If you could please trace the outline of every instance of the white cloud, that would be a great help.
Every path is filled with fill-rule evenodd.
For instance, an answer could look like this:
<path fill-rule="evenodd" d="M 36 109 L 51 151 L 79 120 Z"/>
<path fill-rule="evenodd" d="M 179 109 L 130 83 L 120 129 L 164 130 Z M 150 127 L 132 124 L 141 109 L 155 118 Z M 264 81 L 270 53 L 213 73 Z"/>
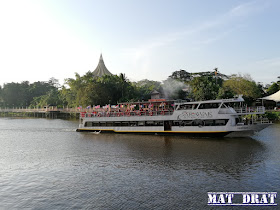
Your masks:
<path fill-rule="evenodd" d="M 279 69 L 279 75 L 280 73 L 280 57 L 276 57 L 278 58 L 273 58 L 260 60 L 255 63 L 258 65 L 268 67 L 275 67 Z"/>
<path fill-rule="evenodd" d="M 240 28 L 244 23 L 239 21 L 248 16 L 250 16 L 264 9 L 265 2 L 257 1 L 253 1 L 240 4 L 224 13 L 216 16 L 217 17 L 205 21 L 195 26 L 189 26 L 189 28 L 173 33 L 167 33 L 163 36 L 151 38 L 150 42 L 142 43 L 138 46 L 131 48 L 126 48 L 122 50 L 122 55 L 131 61 L 133 69 L 138 69 L 142 75 L 149 76 L 150 68 L 149 64 L 152 63 L 150 60 L 152 56 L 154 56 L 156 52 L 160 52 L 160 49 L 164 49 L 163 47 L 173 44 L 179 41 L 184 41 L 184 47 L 186 47 L 197 50 L 206 45 L 208 45 L 218 41 L 234 31 Z"/>
<path fill-rule="evenodd" d="M 280 70 L 279 72 L 280 66 L 280 57 L 273 57 L 275 58 L 262 59 L 245 64 L 242 65 L 242 69 L 239 69 L 239 71 L 249 73 L 256 82 L 263 82 L 264 84 L 268 84 L 272 82 L 273 80 L 276 81 L 278 76 L 280 76 Z"/>
<path fill-rule="evenodd" d="M 231 9 L 228 14 L 234 17 L 238 17 L 247 16 L 254 14 L 263 10 L 269 6 L 269 2 L 267 1 L 249 1 L 251 2 L 246 2 L 239 5 Z"/>
<path fill-rule="evenodd" d="M 228 23 L 232 23 L 241 16 L 248 16 L 253 14 L 259 11 L 264 8 L 265 3 L 257 1 L 243 3 L 231 9 L 225 13 L 217 16 L 218 17 L 206 21 L 201 23 L 200 25 L 174 33 L 168 33 L 163 36 L 150 39 L 153 41 L 146 43 L 140 45 L 142 46 L 139 47 L 124 49 L 124 53 L 129 55 L 130 54 L 134 57 L 140 58 L 140 57 L 144 56 L 149 52 L 154 49 L 164 46 L 182 39 L 186 39 L 200 34 L 217 28 L 223 30 L 222 27 Z M 209 37 L 205 40 L 201 40 L 201 42 L 206 44 L 218 40 L 230 32 L 227 28 L 225 31 L 219 34 L 215 37 L 209 38 Z M 231 26 L 231 31 L 238 28 L 238 26 Z"/>

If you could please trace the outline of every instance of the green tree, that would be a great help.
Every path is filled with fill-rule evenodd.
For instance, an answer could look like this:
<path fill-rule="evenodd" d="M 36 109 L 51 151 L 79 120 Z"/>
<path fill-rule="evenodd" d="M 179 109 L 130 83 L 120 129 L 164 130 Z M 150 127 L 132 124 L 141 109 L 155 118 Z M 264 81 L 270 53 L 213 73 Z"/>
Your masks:
<path fill-rule="evenodd" d="M 267 94 L 270 95 L 276 93 L 280 88 L 279 84 L 276 82 L 274 82 L 267 90 Z"/>
<path fill-rule="evenodd" d="M 134 88 L 134 97 L 131 98 L 134 98 L 136 100 L 142 100 L 146 101 L 151 98 L 151 93 L 154 89 L 155 90 L 159 92 L 163 92 L 162 91 L 161 83 L 157 81 L 147 80 L 149 79 L 145 79 L 137 82 L 135 82 L 132 84 Z"/>
<path fill-rule="evenodd" d="M 227 87 L 220 87 L 219 90 L 217 97 L 217 99 L 224 99 L 233 98 L 235 94 L 231 88 Z"/>
<path fill-rule="evenodd" d="M 96 105 L 98 104 L 103 105 L 111 103 L 112 104 L 116 104 L 117 102 L 130 100 L 135 94 L 135 89 L 133 86 L 125 76 L 124 74 L 116 75 L 105 75 L 101 77 L 93 77 L 92 73 L 90 72 L 82 76 L 76 73 L 75 79 L 70 78 L 66 80 L 66 84 L 62 87 L 61 92 L 62 97 L 63 101 L 67 101 L 68 105 L 73 107 L 74 106 L 81 106 Z"/>
<path fill-rule="evenodd" d="M 51 80 L 47 82 L 38 81 L 31 84 L 30 83 L 28 91 L 29 93 L 28 99 L 30 102 L 32 101 L 34 97 L 38 97 L 44 95 L 48 92 L 52 90 L 58 89 L 57 88 L 55 82 L 54 84 Z M 53 79 L 52 77 L 51 79 Z"/>
<path fill-rule="evenodd" d="M 0 84 L 0 107 L 4 107 L 3 103 L 2 90 L 2 86 Z"/>
<path fill-rule="evenodd" d="M 4 84 L 4 88 L 3 86 L 1 93 L 2 106 L 11 107 L 25 107 L 30 105 L 31 101 L 36 97 L 38 97 L 44 95 L 48 92 L 52 90 L 56 90 L 58 88 L 54 86 L 53 80 L 54 81 L 56 80 L 53 78 L 48 82 L 42 82 L 38 81 L 31 84 L 27 81 L 24 81 L 20 83 L 13 83 L 15 82 Z"/>
<path fill-rule="evenodd" d="M 243 95 L 243 97 L 248 104 L 250 104 L 256 99 L 262 96 L 260 89 L 256 83 L 249 77 L 251 76 L 233 75 L 232 75 L 229 80 L 224 81 L 223 86 L 222 85 L 223 90 L 235 95 Z"/>
<path fill-rule="evenodd" d="M 223 81 L 221 78 L 215 78 L 212 76 L 199 76 L 201 77 L 196 77 L 190 82 L 191 88 L 191 96 L 196 100 L 212 100 L 217 98 L 218 97 L 219 89 L 221 88 Z"/>
<path fill-rule="evenodd" d="M 2 91 L 2 95 L 3 105 L 7 107 L 20 107 L 24 106 L 29 105 L 31 96 L 30 98 L 28 91 L 29 87 L 29 82 L 27 81 L 25 81 L 21 83 L 13 83 L 15 82 L 4 84 Z"/>
<path fill-rule="evenodd" d="M 62 92 L 60 92 L 64 95 L 62 97 L 67 100 L 69 106 L 71 107 L 80 106 L 80 105 L 85 106 L 89 104 L 90 104 L 90 96 L 89 98 L 90 92 L 89 94 L 88 87 L 89 85 L 92 80 L 87 74 L 83 77 L 82 77 L 77 73 L 75 73 L 75 79 L 71 78 L 66 79 L 65 82 L 68 87 L 69 85 L 69 90 L 67 90 L 66 86 L 62 87 Z"/>
<path fill-rule="evenodd" d="M 39 97 L 34 97 L 32 102 L 31 103 L 31 107 L 42 107 L 50 105 L 54 105 L 60 107 L 62 107 L 64 105 L 60 93 L 58 89 L 52 89 L 44 95 L 38 96 Z"/>
<path fill-rule="evenodd" d="M 123 97 L 125 90 L 126 83 L 124 80 L 123 75 L 120 76 L 120 77 L 116 75 L 104 75 L 104 76 L 97 79 L 97 90 L 98 88 L 100 93 L 98 96 L 101 101 L 101 104 L 107 104 L 112 103 L 110 104 L 115 104 Z"/>
<path fill-rule="evenodd" d="M 169 78 L 181 81 L 190 81 L 192 78 L 192 74 L 181 69 L 182 70 L 176 71 L 174 71 L 169 77 Z"/>

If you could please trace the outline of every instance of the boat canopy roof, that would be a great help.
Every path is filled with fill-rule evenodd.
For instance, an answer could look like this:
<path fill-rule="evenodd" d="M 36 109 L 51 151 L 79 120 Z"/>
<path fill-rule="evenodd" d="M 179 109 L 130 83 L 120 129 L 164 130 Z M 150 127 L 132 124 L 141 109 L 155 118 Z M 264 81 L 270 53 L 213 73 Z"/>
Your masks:
<path fill-rule="evenodd" d="M 131 105 L 134 104 L 132 105 L 136 104 L 134 105 L 139 104 L 146 104 L 161 103 L 173 103 L 176 101 L 174 100 L 158 99 L 150 99 L 149 101 L 145 101 L 131 102 L 121 102 L 117 104 L 121 105 L 125 105 L 127 104 Z"/>
<path fill-rule="evenodd" d="M 203 101 L 194 101 L 180 100 L 175 100 L 157 99 L 151 99 L 148 101 L 129 102 L 123 102 L 117 103 L 120 105 L 130 105 L 144 104 L 161 103 L 173 103 L 179 105 L 177 104 L 193 103 L 197 104 L 202 103 L 222 103 L 220 102 L 227 103 L 244 102 L 244 100 L 242 97 L 242 95 L 239 95 L 233 98 L 227 99 L 207 100 Z"/>
<path fill-rule="evenodd" d="M 227 99 L 208 100 L 202 101 L 183 102 L 175 102 L 175 104 L 180 104 L 184 103 L 193 104 L 208 103 L 229 103 L 244 102 L 244 98 L 243 100 L 242 95 L 240 95 L 233 98 Z"/>

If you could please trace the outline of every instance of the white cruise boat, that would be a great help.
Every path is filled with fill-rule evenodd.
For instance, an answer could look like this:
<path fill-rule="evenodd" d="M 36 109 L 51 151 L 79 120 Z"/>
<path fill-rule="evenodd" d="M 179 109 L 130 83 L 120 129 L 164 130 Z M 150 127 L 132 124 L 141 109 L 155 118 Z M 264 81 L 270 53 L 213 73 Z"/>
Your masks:
<path fill-rule="evenodd" d="M 130 133 L 153 134 L 167 134 L 171 135 L 178 134 L 198 136 L 205 136 L 209 137 L 214 136 L 239 137 L 254 135 L 254 133 L 262 130 L 271 124 L 267 119 L 262 118 L 261 114 L 265 114 L 265 109 L 263 106 L 251 108 L 243 106 L 244 99 L 240 96 L 235 98 L 229 99 L 190 102 L 178 101 L 168 101 L 164 99 L 152 99 L 147 102 L 123 103 L 118 104 L 117 108 L 98 109 L 91 112 L 81 112 L 78 131 L 101 132 Z M 245 118 L 245 115 L 250 115 L 251 119 Z"/>

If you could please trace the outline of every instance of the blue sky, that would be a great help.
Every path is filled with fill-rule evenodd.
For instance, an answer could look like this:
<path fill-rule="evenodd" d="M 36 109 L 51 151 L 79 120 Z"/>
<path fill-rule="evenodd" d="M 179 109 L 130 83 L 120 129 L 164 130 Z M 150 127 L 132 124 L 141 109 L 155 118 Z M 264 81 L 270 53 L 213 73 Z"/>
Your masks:
<path fill-rule="evenodd" d="M 255 0 L 251 1 L 239 0 L 199 0 L 195 1 L 187 0 L 101 0 L 0 0 L 0 69 L 1 73 L 0 84 L 27 80 L 31 82 L 40 81 L 45 81 L 54 76 L 62 84 L 65 78 L 73 78 L 76 71 L 81 75 L 96 68 L 101 52 L 108 69 L 114 74 L 124 73 L 132 82 L 144 79 L 163 81 L 174 71 L 184 69 L 190 72 L 210 71 L 217 67 L 222 74 L 249 74 L 257 82 L 268 84 L 276 80 L 280 73 L 280 0 Z"/>

